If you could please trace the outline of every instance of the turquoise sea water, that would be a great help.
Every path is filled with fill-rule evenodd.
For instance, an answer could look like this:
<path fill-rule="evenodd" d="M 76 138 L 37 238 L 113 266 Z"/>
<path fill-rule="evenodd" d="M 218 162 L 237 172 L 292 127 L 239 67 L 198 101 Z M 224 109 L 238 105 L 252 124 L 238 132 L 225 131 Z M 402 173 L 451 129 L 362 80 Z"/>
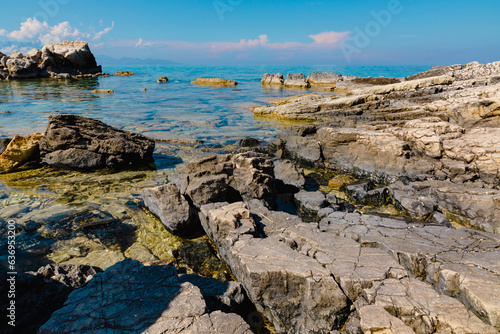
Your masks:
<path fill-rule="evenodd" d="M 10 111 L 0 114 L 0 137 L 30 134 L 36 132 L 42 132 L 46 129 L 48 115 L 61 112 L 78 114 L 99 119 L 118 128 L 138 132 L 157 139 L 190 140 L 203 140 L 207 143 L 229 144 L 246 135 L 267 139 L 276 135 L 276 130 L 280 125 L 276 122 L 254 119 L 253 114 L 249 107 L 264 104 L 269 99 L 300 94 L 303 90 L 268 89 L 261 87 L 260 80 L 264 73 L 303 73 L 307 75 L 314 71 L 321 72 L 335 72 L 343 75 L 401 77 L 427 70 L 426 66 L 346 66 L 215 66 L 141 66 L 117 67 L 107 66 L 102 70 L 111 74 L 119 70 L 128 70 L 134 72 L 136 76 L 124 77 L 115 76 L 69 82 L 65 81 L 37 80 L 5 82 L 0 82 L 0 111 Z M 239 85 L 235 87 L 202 87 L 190 82 L 198 77 L 219 77 L 238 81 Z M 91 94 L 92 89 L 113 89 L 116 93 L 108 95 Z M 156 79 L 161 76 L 168 76 L 170 82 L 163 84 L 157 84 Z"/>

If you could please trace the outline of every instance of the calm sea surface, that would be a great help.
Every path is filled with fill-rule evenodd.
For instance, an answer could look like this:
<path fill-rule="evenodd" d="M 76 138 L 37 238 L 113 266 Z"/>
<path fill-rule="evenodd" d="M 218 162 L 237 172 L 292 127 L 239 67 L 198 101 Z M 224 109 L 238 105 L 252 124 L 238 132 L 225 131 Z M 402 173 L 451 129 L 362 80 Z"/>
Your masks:
<path fill-rule="evenodd" d="M 30 134 L 36 132 L 42 132 L 46 129 L 48 115 L 56 113 L 72 113 L 100 119 L 106 123 L 125 130 L 138 132 L 156 139 L 195 140 L 203 140 L 209 143 L 227 144 L 248 135 L 265 139 L 275 136 L 279 124 L 275 122 L 255 119 L 249 107 L 263 104 L 269 99 L 299 94 L 305 91 L 263 88 L 259 82 L 264 73 L 303 73 L 307 75 L 314 71 L 321 72 L 335 72 L 343 75 L 401 77 L 427 70 L 426 66 L 353 66 L 349 67 L 327 66 L 297 66 L 293 67 L 267 66 L 143 66 L 115 67 L 107 66 L 103 70 L 110 73 L 120 70 L 129 70 L 137 74 L 129 77 L 103 77 L 95 79 L 70 82 L 42 80 L 28 81 L 0 82 L 0 111 L 10 111 L 0 115 L 0 137 Z M 239 85 L 235 87 L 203 87 L 190 83 L 198 77 L 219 77 L 238 81 Z M 91 93 L 92 89 L 113 89 L 116 93 L 108 95 L 99 95 Z M 168 76 L 170 82 L 163 84 L 157 84 L 156 79 L 161 76 Z"/>
<path fill-rule="evenodd" d="M 429 69 L 421 66 L 399 67 L 339 67 L 327 66 L 305 67 L 246 67 L 130 66 L 126 67 L 105 67 L 104 71 L 112 73 L 119 70 L 131 70 L 137 75 L 128 77 L 103 77 L 89 80 L 69 81 L 44 80 L 0 82 L 0 110 L 11 113 L 0 113 L 0 138 L 46 131 L 48 115 L 58 113 L 73 113 L 99 119 L 110 125 L 158 139 L 154 155 L 157 170 L 108 171 L 86 172 L 55 170 L 45 167 L 38 167 L 0 175 L 0 270 L 7 265 L 7 222 L 14 221 L 18 233 L 16 237 L 16 267 L 18 271 L 34 270 L 47 263 L 89 264 L 105 268 L 127 256 L 146 262 L 155 259 L 165 260 L 172 259 L 179 249 L 188 244 L 199 245 L 201 241 L 180 240 L 168 233 L 160 222 L 144 211 L 140 193 L 143 188 L 165 184 L 175 167 L 215 152 L 229 152 L 235 149 L 236 141 L 248 135 L 267 141 L 277 137 L 284 124 L 276 121 L 254 119 L 250 106 L 265 104 L 270 99 L 300 94 L 305 91 L 263 88 L 259 82 L 264 73 L 287 73 L 336 72 L 344 75 L 402 77 Z M 191 83 L 196 77 L 219 77 L 239 81 L 236 87 L 203 87 Z M 211 269 L 208 275 L 215 277 L 226 270 L 223 264 L 213 265 L 217 258 L 207 259 Z M 115 94 L 99 95 L 89 92 L 95 89 L 113 89 Z M 155 81 L 161 76 L 169 76 L 169 83 L 159 84 Z M 187 262 L 187 272 L 201 273 Z M 322 95 L 328 92 L 318 90 Z"/>

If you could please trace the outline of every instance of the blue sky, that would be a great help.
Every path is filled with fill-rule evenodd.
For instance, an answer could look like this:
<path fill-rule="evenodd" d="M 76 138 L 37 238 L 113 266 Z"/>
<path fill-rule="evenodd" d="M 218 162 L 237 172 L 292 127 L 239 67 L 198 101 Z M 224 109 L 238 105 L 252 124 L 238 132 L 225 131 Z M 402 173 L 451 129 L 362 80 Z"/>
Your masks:
<path fill-rule="evenodd" d="M 187 64 L 226 64 L 347 65 L 429 65 L 463 63 L 475 60 L 486 62 L 500 60 L 500 0 L 466 1 L 408 0 L 312 1 L 216 0 L 150 0 L 146 1 L 116 0 L 21 0 L 3 3 L 0 18 L 0 49 L 6 54 L 15 49 L 25 50 L 65 39 L 82 39 L 88 41 L 94 54 L 111 56 L 116 58 L 127 57 L 167 59 Z"/>

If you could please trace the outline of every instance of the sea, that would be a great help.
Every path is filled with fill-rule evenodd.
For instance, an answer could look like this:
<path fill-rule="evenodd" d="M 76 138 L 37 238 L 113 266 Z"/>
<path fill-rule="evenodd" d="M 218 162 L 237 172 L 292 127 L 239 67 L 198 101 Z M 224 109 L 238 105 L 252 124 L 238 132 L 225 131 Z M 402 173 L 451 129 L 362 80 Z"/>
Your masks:
<path fill-rule="evenodd" d="M 205 241 L 180 239 L 168 233 L 160 222 L 145 210 L 140 195 L 142 188 L 165 184 L 179 166 L 209 154 L 230 152 L 237 149 L 236 141 L 248 136 L 256 138 L 265 143 L 277 139 L 281 129 L 289 123 L 253 117 L 252 107 L 266 104 L 271 100 L 305 93 L 304 90 L 265 88 L 259 83 L 264 73 L 293 73 L 332 72 L 363 77 L 403 77 L 427 70 L 429 66 L 195 66 L 174 65 L 170 66 L 104 66 L 103 71 L 111 74 L 122 69 L 134 72 L 133 76 L 115 76 L 76 80 L 34 80 L 0 81 L 0 137 L 22 136 L 45 131 L 49 114 L 68 113 L 95 118 L 120 129 L 141 133 L 156 140 L 155 159 L 156 168 L 146 170 L 89 172 L 56 170 L 40 166 L 0 175 L 0 236 L 5 236 L 10 225 L 14 223 L 16 231 L 16 271 L 33 270 L 50 263 L 87 264 L 106 268 L 125 257 L 132 257 L 144 262 L 155 260 L 185 261 L 174 256 L 187 245 L 203 245 Z M 198 77 L 217 77 L 238 81 L 235 87 L 200 86 L 190 83 Z M 185 271 L 216 277 L 225 271 L 223 264 L 206 274 L 185 262 Z M 7 238 L 0 239 L 0 270 L 7 265 Z M 93 94 L 94 89 L 112 89 L 114 94 Z M 169 82 L 160 84 L 156 81 L 159 76 L 168 76 Z M 335 94 L 322 90 L 309 89 L 320 94 Z M 221 261 L 214 257 L 211 261 Z"/>

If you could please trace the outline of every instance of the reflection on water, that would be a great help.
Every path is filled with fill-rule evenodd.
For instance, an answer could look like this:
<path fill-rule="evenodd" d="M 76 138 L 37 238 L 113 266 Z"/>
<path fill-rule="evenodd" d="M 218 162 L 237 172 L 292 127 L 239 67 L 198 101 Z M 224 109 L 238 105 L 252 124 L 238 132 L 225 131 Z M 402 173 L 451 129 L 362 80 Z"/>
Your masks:
<path fill-rule="evenodd" d="M 185 270 L 223 279 L 230 278 L 226 268 L 216 257 L 205 239 L 198 239 L 187 242 L 169 234 L 160 222 L 143 209 L 140 193 L 141 188 L 164 184 L 176 166 L 198 159 L 208 154 L 226 152 L 235 149 L 235 142 L 246 135 L 269 141 L 276 137 L 283 123 L 254 118 L 250 106 L 264 103 L 268 99 L 295 95 L 304 91 L 263 88 L 259 83 L 263 73 L 329 71 L 362 76 L 404 76 L 428 69 L 420 67 L 261 67 L 195 67 L 179 66 L 159 67 L 149 66 L 125 68 L 138 74 L 130 77 L 104 77 L 74 81 L 39 80 L 0 82 L 0 137 L 29 134 L 46 130 L 48 114 L 62 112 L 73 113 L 99 119 L 118 128 L 141 133 L 158 140 L 154 154 L 157 170 L 144 170 L 85 173 L 70 171 L 57 171 L 39 166 L 0 176 L 0 231 L 4 234 L 8 219 L 14 219 L 17 225 L 18 271 L 33 270 L 46 263 L 84 263 L 106 267 L 127 256 L 146 262 L 161 260 L 173 263 Z M 197 77 L 219 77 L 236 80 L 240 83 L 237 87 L 199 87 L 189 82 Z M 0 238 L 0 262 L 5 266 L 7 238 Z M 116 93 L 108 95 L 97 95 L 90 92 L 95 89 L 113 89 Z M 155 79 L 166 74 L 170 78 L 168 83 L 158 84 Z M 202 254 L 205 258 L 193 258 L 192 252 Z M 124 68 L 104 68 L 110 73 Z"/>

